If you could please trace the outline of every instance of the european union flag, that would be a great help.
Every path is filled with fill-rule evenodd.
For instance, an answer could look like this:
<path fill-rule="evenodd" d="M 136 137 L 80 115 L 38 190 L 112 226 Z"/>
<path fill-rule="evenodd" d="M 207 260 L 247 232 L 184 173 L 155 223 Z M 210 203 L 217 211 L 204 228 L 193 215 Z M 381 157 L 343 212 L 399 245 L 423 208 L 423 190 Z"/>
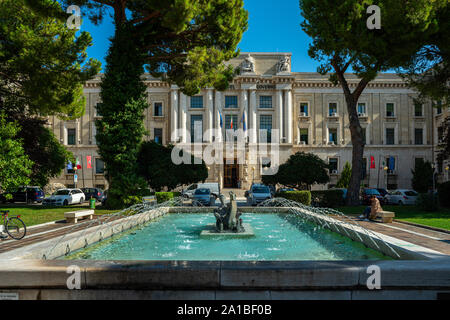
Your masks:
<path fill-rule="evenodd" d="M 220 123 L 220 127 L 223 128 L 223 121 L 221 112 L 219 110 Z"/>
<path fill-rule="evenodd" d="M 70 170 L 74 169 L 73 168 L 73 166 L 70 160 L 67 165 L 67 169 Z"/>

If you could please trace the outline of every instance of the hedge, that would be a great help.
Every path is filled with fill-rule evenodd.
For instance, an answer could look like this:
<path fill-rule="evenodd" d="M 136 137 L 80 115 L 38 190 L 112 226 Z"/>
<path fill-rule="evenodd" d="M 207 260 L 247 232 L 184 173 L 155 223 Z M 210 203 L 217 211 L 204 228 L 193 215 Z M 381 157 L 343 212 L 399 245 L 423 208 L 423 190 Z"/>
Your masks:
<path fill-rule="evenodd" d="M 295 201 L 303 204 L 308 206 L 311 205 L 311 192 L 309 191 L 287 191 L 285 192 L 278 193 L 277 192 L 276 197 L 282 197 L 286 199 Z"/>
<path fill-rule="evenodd" d="M 312 200 L 315 206 L 333 208 L 345 205 L 344 195 L 343 190 L 322 190 L 320 191 L 312 191 L 311 194 Z"/>
<path fill-rule="evenodd" d="M 450 181 L 443 183 L 438 186 L 438 195 L 439 201 L 441 206 L 445 207 L 450 208 Z"/>
<path fill-rule="evenodd" d="M 161 203 L 169 200 L 175 197 L 180 196 L 180 192 L 155 192 L 156 200 L 157 198 L 157 203 Z"/>

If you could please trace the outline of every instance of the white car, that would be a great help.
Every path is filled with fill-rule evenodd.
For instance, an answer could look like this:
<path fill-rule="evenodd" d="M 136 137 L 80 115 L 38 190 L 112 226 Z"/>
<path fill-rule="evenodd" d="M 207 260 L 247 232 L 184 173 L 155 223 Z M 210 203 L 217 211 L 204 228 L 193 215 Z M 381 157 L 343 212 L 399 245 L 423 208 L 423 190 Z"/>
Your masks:
<path fill-rule="evenodd" d="M 387 204 L 409 205 L 414 205 L 416 202 L 418 195 L 417 191 L 406 189 L 397 189 L 385 195 L 385 199 Z"/>
<path fill-rule="evenodd" d="M 85 194 L 79 189 L 59 189 L 49 197 L 45 198 L 43 201 L 43 205 L 60 205 L 64 206 L 72 204 L 82 204 L 86 198 Z"/>

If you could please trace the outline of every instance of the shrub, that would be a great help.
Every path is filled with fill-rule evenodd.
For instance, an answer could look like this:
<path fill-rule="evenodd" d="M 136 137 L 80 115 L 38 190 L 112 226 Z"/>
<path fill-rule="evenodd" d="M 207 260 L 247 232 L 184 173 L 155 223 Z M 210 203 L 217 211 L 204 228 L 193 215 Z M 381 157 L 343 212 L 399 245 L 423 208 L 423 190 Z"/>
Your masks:
<path fill-rule="evenodd" d="M 433 212 L 438 210 L 438 200 L 437 196 L 431 193 L 420 193 L 416 201 L 416 205 L 422 210 L 429 212 Z"/>
<path fill-rule="evenodd" d="M 175 197 L 176 197 L 180 196 L 180 192 L 155 192 L 156 200 L 157 198 L 157 203 L 161 203 L 169 200 Z"/>
<path fill-rule="evenodd" d="M 334 208 L 339 206 L 343 206 L 345 203 L 343 190 L 322 190 L 320 191 L 312 191 L 311 194 L 314 203 L 318 206 L 323 207 Z"/>
<path fill-rule="evenodd" d="M 450 181 L 443 183 L 438 187 L 438 196 L 440 204 L 444 207 L 450 207 Z"/>
<path fill-rule="evenodd" d="M 277 193 L 276 196 L 278 197 L 282 197 L 286 199 L 295 201 L 309 206 L 311 203 L 311 192 L 309 191 L 287 191 L 285 192 Z"/>

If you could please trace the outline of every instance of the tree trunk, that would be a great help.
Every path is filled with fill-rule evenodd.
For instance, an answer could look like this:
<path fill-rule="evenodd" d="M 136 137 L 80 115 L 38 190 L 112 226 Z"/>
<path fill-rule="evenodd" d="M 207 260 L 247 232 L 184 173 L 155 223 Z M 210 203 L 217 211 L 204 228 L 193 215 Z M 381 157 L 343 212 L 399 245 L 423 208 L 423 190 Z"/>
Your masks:
<path fill-rule="evenodd" d="M 362 130 L 357 113 L 356 107 L 357 101 L 353 95 L 346 95 L 347 108 L 349 115 L 350 128 L 352 144 L 352 172 L 350 181 L 347 193 L 346 204 L 349 205 L 355 206 L 360 204 L 360 183 L 361 179 L 362 163 L 364 148 L 365 143 L 362 138 Z"/>

